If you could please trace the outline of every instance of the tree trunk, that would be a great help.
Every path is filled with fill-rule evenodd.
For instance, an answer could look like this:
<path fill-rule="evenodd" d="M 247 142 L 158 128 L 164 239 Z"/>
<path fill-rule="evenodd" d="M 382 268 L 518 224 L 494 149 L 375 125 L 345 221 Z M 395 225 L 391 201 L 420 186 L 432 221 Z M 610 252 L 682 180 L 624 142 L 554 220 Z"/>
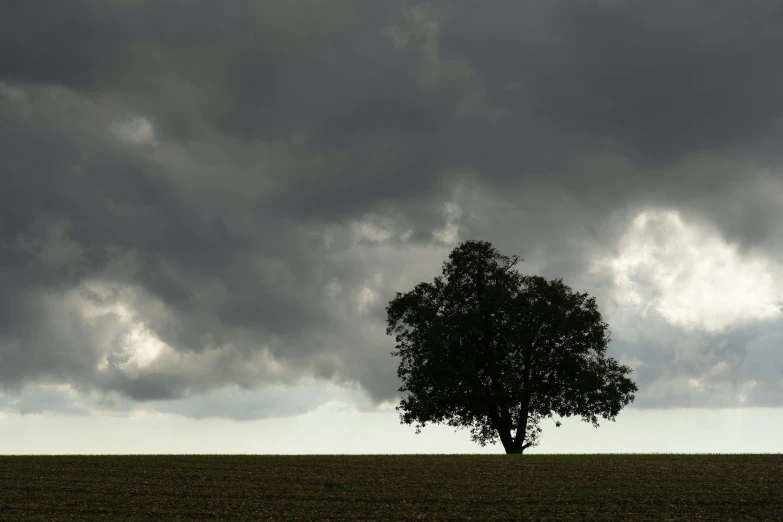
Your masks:
<path fill-rule="evenodd" d="M 516 441 L 512 439 L 508 444 L 504 443 L 504 448 L 507 454 L 522 454 L 525 449 L 520 441 Z"/>
<path fill-rule="evenodd" d="M 522 454 L 524 451 L 526 449 L 532 445 L 531 443 L 525 443 L 521 440 L 510 439 L 507 442 L 502 440 L 506 454 Z"/>
<path fill-rule="evenodd" d="M 507 454 L 522 454 L 526 449 L 532 445 L 530 442 L 525 443 L 526 431 L 529 414 L 528 410 L 530 403 L 530 393 L 526 387 L 521 400 L 516 436 L 512 440 L 511 444 L 505 447 Z"/>
<path fill-rule="evenodd" d="M 511 434 L 511 427 L 510 422 L 506 422 L 506 416 L 502 418 L 495 414 L 492 419 L 493 425 L 498 434 L 502 443 L 508 454 L 508 449 L 512 447 L 514 443 L 514 440 Z"/>
<path fill-rule="evenodd" d="M 506 430 L 505 437 L 503 431 L 498 430 L 501 441 L 507 454 L 522 454 L 526 449 L 532 445 L 530 442 L 525 442 L 526 430 L 529 414 L 528 409 L 530 402 L 530 393 L 526 391 L 523 395 L 520 406 L 519 418 L 515 437 L 512 437 Z"/>

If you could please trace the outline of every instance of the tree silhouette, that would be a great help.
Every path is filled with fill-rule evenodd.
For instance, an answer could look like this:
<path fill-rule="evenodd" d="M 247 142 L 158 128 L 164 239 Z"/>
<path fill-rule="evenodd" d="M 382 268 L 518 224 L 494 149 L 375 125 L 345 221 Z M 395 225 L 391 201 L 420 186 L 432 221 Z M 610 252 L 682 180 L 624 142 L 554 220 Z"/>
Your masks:
<path fill-rule="evenodd" d="M 396 336 L 396 346 L 391 356 L 400 356 L 398 375 L 403 383 L 399 390 L 405 394 L 397 409 L 403 424 L 416 424 L 416 434 L 428 423 L 440 423 L 471 429 L 471 439 L 482 446 L 500 439 L 507 453 L 520 453 L 539 442 L 541 420 L 556 414 L 563 417 L 576 415 L 598 427 L 598 416 L 614 421 L 620 410 L 632 401 L 638 388 L 628 377 L 632 370 L 605 355 L 610 338 L 607 324 L 603 322 L 594 299 L 583 293 L 575 293 L 559 279 L 547 280 L 543 277 L 522 275 L 514 268 L 520 258 L 503 256 L 488 241 L 466 241 L 457 246 L 443 265 L 443 273 L 431 283 L 422 282 L 409 292 L 397 294 L 387 307 L 387 334 Z"/>

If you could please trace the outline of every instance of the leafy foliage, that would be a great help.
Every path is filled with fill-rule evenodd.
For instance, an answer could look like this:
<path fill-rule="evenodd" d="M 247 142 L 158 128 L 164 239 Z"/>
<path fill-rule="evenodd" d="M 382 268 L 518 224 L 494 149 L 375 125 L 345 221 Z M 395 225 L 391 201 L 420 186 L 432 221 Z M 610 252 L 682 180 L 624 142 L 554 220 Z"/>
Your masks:
<path fill-rule="evenodd" d="M 598 427 L 598 415 L 612 422 L 623 407 L 633 401 L 637 387 L 627 376 L 632 370 L 605 356 L 610 337 L 594 299 L 583 293 L 574 292 L 559 279 L 549 280 L 539 276 L 524 276 L 514 269 L 520 258 L 503 256 L 487 241 L 466 241 L 453 250 L 443 268 L 443 273 L 431 283 L 421 282 L 411 292 L 397 294 L 387 307 L 387 334 L 395 335 L 397 346 L 391 355 L 401 357 L 397 374 L 403 383 L 399 391 L 406 394 L 398 407 L 403 423 L 416 425 L 417 433 L 428 423 L 440 423 L 471 429 L 471 438 L 482 446 L 500 439 L 508 453 L 519 453 L 539 442 L 541 420 L 554 414 L 564 417 L 577 415 Z"/>

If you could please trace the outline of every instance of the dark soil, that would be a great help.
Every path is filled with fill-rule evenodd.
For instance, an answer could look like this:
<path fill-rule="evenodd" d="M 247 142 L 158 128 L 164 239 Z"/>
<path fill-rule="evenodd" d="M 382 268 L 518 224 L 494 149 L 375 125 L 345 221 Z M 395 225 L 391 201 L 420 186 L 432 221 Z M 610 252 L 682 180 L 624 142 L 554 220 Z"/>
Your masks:
<path fill-rule="evenodd" d="M 599 455 L 537 456 L 408 455 L 387 456 L 0 456 L 0 520 L 464 520 L 612 520 L 783 520 L 783 455 Z"/>

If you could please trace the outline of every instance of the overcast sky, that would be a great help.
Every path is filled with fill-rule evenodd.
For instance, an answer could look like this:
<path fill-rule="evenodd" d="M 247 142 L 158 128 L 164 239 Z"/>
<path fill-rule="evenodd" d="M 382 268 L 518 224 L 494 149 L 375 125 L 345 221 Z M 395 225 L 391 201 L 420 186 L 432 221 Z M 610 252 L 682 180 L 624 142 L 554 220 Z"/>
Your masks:
<path fill-rule="evenodd" d="M 436 277 L 450 250 L 462 239 L 488 239 L 504 254 L 522 256 L 521 272 L 563 278 L 573 289 L 594 295 L 613 333 L 608 355 L 632 367 L 639 390 L 635 403 L 597 431 L 573 417 L 556 431 L 545 422 L 540 452 L 625 451 L 783 451 L 772 434 L 783 429 L 783 65 L 783 4 L 776 1 L 431 1 L 308 0 L 215 2 L 210 0 L 0 0 L 0 453 L 95 452 L 308 453 L 503 452 L 499 445 L 482 449 L 469 441 L 469 433 L 428 426 L 420 436 L 399 423 L 393 407 L 399 399 L 393 339 L 385 335 L 385 306 L 395 293 Z"/>

